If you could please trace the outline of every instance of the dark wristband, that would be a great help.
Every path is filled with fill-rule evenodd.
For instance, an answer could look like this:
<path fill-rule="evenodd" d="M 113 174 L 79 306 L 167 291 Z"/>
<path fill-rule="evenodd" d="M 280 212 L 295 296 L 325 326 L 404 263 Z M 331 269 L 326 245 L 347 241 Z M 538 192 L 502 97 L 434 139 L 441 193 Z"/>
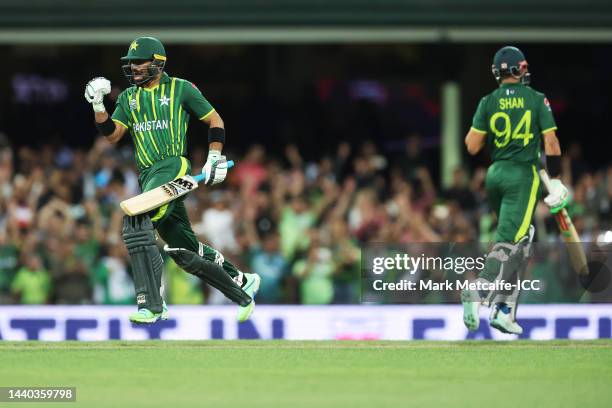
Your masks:
<path fill-rule="evenodd" d="M 223 144 L 225 144 L 225 129 L 217 127 L 212 127 L 214 128 L 209 128 L 208 135 L 208 143 L 219 142 Z"/>
<path fill-rule="evenodd" d="M 555 178 L 555 177 L 559 177 L 561 173 L 561 156 L 555 155 L 556 156 L 551 156 L 547 155 L 546 158 L 546 165 L 549 176 Z"/>
<path fill-rule="evenodd" d="M 116 126 L 116 125 L 109 115 L 108 117 L 104 122 L 100 123 L 96 122 L 96 126 L 102 135 L 107 136 L 111 135 L 115 130 Z"/>

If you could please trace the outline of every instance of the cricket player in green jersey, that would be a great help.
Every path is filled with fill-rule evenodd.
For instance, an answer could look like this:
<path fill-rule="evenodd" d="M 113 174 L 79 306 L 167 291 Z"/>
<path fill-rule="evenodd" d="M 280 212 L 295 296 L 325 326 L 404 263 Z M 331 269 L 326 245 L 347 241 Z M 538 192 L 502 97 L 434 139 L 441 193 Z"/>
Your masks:
<path fill-rule="evenodd" d="M 497 215 L 498 223 L 494 244 L 485 261 L 485 265 L 476 282 L 478 290 L 466 290 L 461 294 L 464 311 L 463 320 L 468 329 L 477 330 L 480 322 L 478 312 L 481 303 L 493 304 L 489 322 L 491 326 L 505 333 L 522 334 L 522 327 L 515 321 L 519 287 L 511 291 L 498 291 L 493 283 L 501 281 L 515 283 L 526 266 L 535 230 L 531 221 L 540 190 L 540 182 L 538 171 L 541 166 L 541 145 L 543 140 L 547 169 L 552 181 L 552 189 L 544 201 L 554 213 L 566 206 L 568 201 L 568 191 L 559 179 L 561 169 L 560 160 L 561 150 L 556 134 L 557 129 L 550 105 L 546 97 L 528 86 L 530 78 L 527 62 L 522 52 L 516 47 L 507 46 L 500 49 L 494 56 L 492 72 L 499 84 L 498 88 L 481 99 L 473 119 L 472 126 L 465 140 L 468 152 L 474 156 L 486 145 L 489 149 L 493 163 L 488 169 L 485 184 L 489 204 Z"/>
<path fill-rule="evenodd" d="M 142 191 L 148 191 L 190 172 L 191 166 L 186 157 L 186 135 L 190 116 L 194 116 L 209 126 L 208 140 L 210 153 L 202 170 L 206 175 L 205 184 L 210 186 L 223 182 L 227 173 L 227 159 L 221 152 L 225 141 L 224 124 L 220 116 L 194 84 L 186 80 L 169 76 L 164 70 L 167 57 L 162 43 L 154 37 L 139 37 L 130 44 L 127 55 L 122 58 L 124 74 L 132 86 L 120 93 L 112 117 L 106 111 L 102 98 L 111 91 L 110 81 L 101 77 L 93 78 L 86 86 L 85 98 L 94 107 L 96 127 L 112 143 L 116 143 L 126 134 L 130 133 L 135 151 L 135 158 L 139 171 L 139 181 Z M 122 232 L 132 266 L 138 311 L 130 316 L 131 322 L 149 324 L 168 317 L 167 307 L 162 297 L 162 277 L 163 261 L 156 243 L 155 229 L 166 243 L 164 250 L 180 267 L 218 289 L 239 306 L 238 321 L 246 321 L 255 307 L 254 297 L 259 287 L 260 277 L 256 274 L 242 273 L 218 251 L 198 241 L 190 225 L 183 198 L 173 201 L 147 214 L 124 217 Z"/>

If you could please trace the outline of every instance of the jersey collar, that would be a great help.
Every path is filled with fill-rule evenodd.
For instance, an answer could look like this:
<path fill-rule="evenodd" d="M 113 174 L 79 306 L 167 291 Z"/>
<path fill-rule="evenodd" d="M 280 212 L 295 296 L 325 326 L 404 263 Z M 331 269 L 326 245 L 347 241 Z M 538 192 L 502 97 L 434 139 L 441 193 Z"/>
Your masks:
<path fill-rule="evenodd" d="M 525 86 L 522 83 L 518 82 L 516 83 L 506 83 L 500 84 L 500 88 L 505 88 L 515 86 Z"/>
<path fill-rule="evenodd" d="M 162 76 L 160 80 L 160 84 L 168 83 L 170 82 L 170 78 L 168 74 L 166 72 L 162 72 Z"/>

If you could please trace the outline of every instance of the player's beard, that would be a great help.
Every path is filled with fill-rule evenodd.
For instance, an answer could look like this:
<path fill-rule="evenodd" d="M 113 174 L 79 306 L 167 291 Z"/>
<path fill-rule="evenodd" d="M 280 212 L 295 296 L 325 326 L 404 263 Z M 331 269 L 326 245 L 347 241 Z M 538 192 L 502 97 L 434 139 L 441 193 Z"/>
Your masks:
<path fill-rule="evenodd" d="M 125 75 L 131 85 L 141 86 L 145 85 L 156 78 L 162 73 L 164 65 L 159 65 L 154 63 L 144 68 L 133 69 L 131 64 L 127 64 L 122 66 Z"/>
<path fill-rule="evenodd" d="M 132 69 L 132 73 L 133 77 L 135 83 L 140 84 L 144 82 L 147 79 L 145 75 L 146 73 L 144 69 L 138 69 L 136 70 Z"/>

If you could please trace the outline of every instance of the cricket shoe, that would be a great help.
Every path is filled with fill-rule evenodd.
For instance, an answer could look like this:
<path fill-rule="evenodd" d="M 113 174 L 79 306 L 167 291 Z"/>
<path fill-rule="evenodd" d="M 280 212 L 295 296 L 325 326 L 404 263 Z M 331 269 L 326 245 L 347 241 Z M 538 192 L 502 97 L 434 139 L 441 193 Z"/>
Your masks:
<path fill-rule="evenodd" d="M 515 334 L 519 335 L 523 333 L 522 327 L 513 319 L 513 315 L 510 308 L 505 304 L 497 303 L 494 307 L 491 314 L 490 319 L 490 326 L 504 333 L 511 334 Z"/>
<path fill-rule="evenodd" d="M 129 316 L 129 320 L 134 323 L 139 324 L 152 324 L 163 318 L 162 317 L 163 313 L 155 313 L 145 308 L 143 308 L 138 310 L 138 312 L 134 313 Z"/>
<path fill-rule="evenodd" d="M 461 294 L 461 299 L 463 307 L 463 321 L 465 325 L 470 331 L 474 331 L 478 330 L 479 325 L 480 321 L 479 316 L 479 309 L 481 302 L 479 299 L 478 292 L 466 289 L 464 289 Z"/>
<path fill-rule="evenodd" d="M 255 306 L 255 297 L 259 288 L 261 280 L 260 276 L 255 273 L 250 274 L 244 273 L 242 276 L 246 281 L 242 287 L 243 291 L 247 293 L 252 299 L 250 303 L 245 306 L 239 306 L 237 318 L 239 322 L 244 322 L 249 319 L 254 310 Z"/>
<path fill-rule="evenodd" d="M 162 320 L 168 320 L 169 318 L 169 312 L 168 307 L 165 301 L 163 301 L 162 304 L 162 310 L 160 318 Z"/>

